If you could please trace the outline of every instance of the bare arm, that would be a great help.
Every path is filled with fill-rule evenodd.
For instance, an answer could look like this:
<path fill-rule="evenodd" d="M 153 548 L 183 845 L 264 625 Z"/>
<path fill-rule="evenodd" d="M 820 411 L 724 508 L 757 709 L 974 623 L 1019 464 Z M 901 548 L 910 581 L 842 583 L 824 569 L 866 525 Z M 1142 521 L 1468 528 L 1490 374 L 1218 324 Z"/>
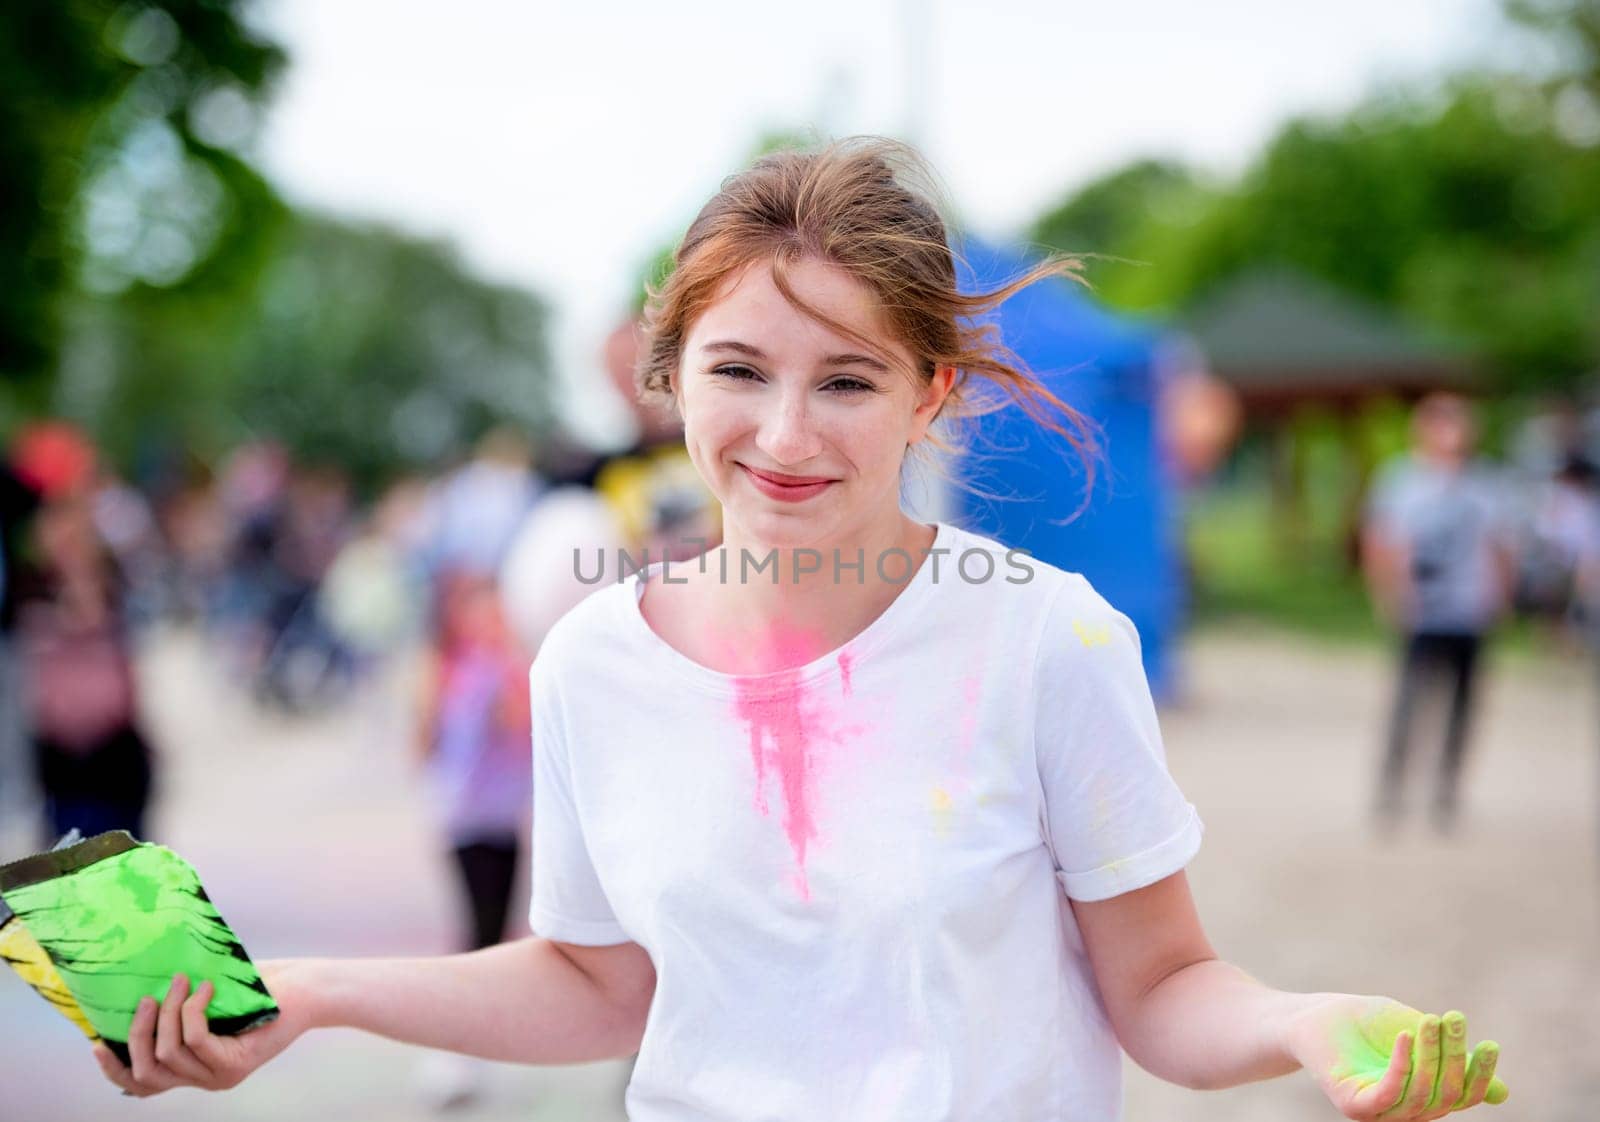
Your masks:
<path fill-rule="evenodd" d="M 1381 617 L 1391 625 L 1401 626 L 1406 617 L 1406 607 L 1412 593 L 1409 572 L 1409 555 L 1405 546 L 1377 528 L 1368 526 L 1361 534 L 1362 567 L 1369 593 Z"/>
<path fill-rule="evenodd" d="M 1213 1089 L 1285 1074 L 1299 1067 L 1270 1028 L 1301 996 L 1273 991 L 1217 957 L 1201 927 L 1183 872 L 1142 889 L 1098 903 L 1072 902 L 1112 1024 L 1124 1049 L 1141 1067 L 1167 1081 L 1195 1089 Z"/>
<path fill-rule="evenodd" d="M 305 960 L 299 964 L 310 1020 L 314 1026 L 353 1027 L 407 1043 L 518 1063 L 570 1063 L 625 1056 L 637 1051 L 654 986 L 654 973 L 647 954 L 635 943 L 590 948 L 527 937 L 474 952 L 431 958 Z"/>
<path fill-rule="evenodd" d="M 1456 1012 L 1431 1017 L 1387 998 L 1333 993 L 1291 993 L 1271 989 L 1215 955 L 1201 927 L 1184 873 L 1179 872 L 1143 889 L 1093 903 L 1071 901 L 1101 993 L 1120 1044 L 1139 1065 L 1162 1079 L 1195 1089 L 1216 1089 L 1286 1074 L 1303 1067 L 1346 1117 L 1400 1122 L 1432 1118 L 1485 1101 L 1504 1101 L 1507 1088 L 1492 1077 L 1499 1049 L 1490 1041 L 1467 1053 L 1465 1017 Z"/>
<path fill-rule="evenodd" d="M 422 958 L 286 960 L 263 965 L 263 975 L 283 1011 L 278 1021 L 235 1037 L 214 1036 L 206 1025 L 204 1010 L 212 991 L 208 982 L 190 995 L 186 979 L 176 979 L 163 1004 L 146 998 L 130 1029 L 131 1072 L 101 1044 L 95 1051 L 105 1075 L 131 1094 L 145 1096 L 179 1086 L 231 1088 L 312 1027 L 353 1027 L 408 1043 L 506 1061 L 526 1063 L 565 1063 L 624 1056 L 638 1049 L 656 980 L 649 957 L 636 943 L 586 947 L 528 938 L 467 954 Z"/>

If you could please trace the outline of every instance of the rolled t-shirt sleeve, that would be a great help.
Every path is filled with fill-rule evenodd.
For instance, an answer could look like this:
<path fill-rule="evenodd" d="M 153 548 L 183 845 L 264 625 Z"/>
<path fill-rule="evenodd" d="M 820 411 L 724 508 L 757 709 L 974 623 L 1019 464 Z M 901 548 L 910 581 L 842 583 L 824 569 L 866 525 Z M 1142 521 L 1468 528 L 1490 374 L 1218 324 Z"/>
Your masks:
<path fill-rule="evenodd" d="M 529 922 L 537 936 L 579 945 L 608 945 L 630 941 L 611 908 L 593 864 L 574 800 L 569 746 L 563 734 L 559 698 L 545 666 L 536 658 L 530 676 L 534 786 L 532 876 Z"/>
<path fill-rule="evenodd" d="M 1136 629 L 1079 575 L 1070 573 L 1048 610 L 1035 660 L 1035 750 L 1044 796 L 1043 826 L 1060 883 L 1068 896 L 1087 903 L 1142 888 L 1184 868 L 1198 851 L 1204 825 L 1169 773 L 1154 705 L 1140 657 L 1140 642 Z"/>

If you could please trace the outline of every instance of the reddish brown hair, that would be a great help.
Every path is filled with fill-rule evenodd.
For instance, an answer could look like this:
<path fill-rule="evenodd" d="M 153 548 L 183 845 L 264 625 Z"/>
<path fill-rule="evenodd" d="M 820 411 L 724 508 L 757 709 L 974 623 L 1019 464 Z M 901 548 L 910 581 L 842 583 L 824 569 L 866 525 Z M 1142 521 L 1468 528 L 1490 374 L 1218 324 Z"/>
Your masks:
<path fill-rule="evenodd" d="M 784 150 L 762 157 L 746 170 L 727 178 L 690 226 L 674 254 L 671 272 L 647 293 L 644 345 L 636 377 L 642 395 L 671 398 L 688 328 L 716 298 L 726 280 L 754 262 L 769 261 L 775 286 L 797 309 L 882 356 L 882 348 L 800 300 L 788 280 L 789 266 L 812 257 L 843 269 L 877 295 L 884 324 L 915 358 L 913 375 L 924 388 L 942 365 L 956 367 L 956 379 L 936 418 L 951 423 L 987 415 L 1014 401 L 1043 427 L 1063 436 L 1079 455 L 1092 484 L 1095 443 L 1089 421 L 1058 398 L 1002 343 L 997 326 L 982 319 L 1017 291 L 1048 277 L 1080 280 L 1076 259 L 1050 256 L 989 292 L 963 293 L 958 288 L 955 261 L 935 199 L 940 197 L 927 163 L 908 145 L 881 138 L 856 136 L 809 150 Z M 927 438 L 936 448 L 955 452 L 960 446 L 930 429 Z"/>

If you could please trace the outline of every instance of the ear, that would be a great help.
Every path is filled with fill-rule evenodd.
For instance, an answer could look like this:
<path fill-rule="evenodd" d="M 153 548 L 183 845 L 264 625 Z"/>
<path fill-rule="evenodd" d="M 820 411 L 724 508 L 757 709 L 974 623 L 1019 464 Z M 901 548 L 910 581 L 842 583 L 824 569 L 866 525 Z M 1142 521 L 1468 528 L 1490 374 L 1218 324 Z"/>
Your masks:
<path fill-rule="evenodd" d="M 937 416 L 954 385 L 957 369 L 954 365 L 940 365 L 935 368 L 934 374 L 922 392 L 922 399 L 913 414 L 913 430 L 909 443 L 914 444 L 922 440 L 932 422 Z"/>

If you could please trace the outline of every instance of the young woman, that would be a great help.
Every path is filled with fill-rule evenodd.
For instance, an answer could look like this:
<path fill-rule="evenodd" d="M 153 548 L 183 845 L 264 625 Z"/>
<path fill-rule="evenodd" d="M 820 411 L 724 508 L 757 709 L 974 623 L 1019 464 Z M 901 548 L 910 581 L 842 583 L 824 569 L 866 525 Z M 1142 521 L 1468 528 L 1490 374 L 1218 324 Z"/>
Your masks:
<path fill-rule="evenodd" d="M 1215 955 L 1199 923 L 1183 870 L 1199 846 L 1201 823 L 1169 776 L 1132 626 L 1080 578 L 945 523 L 919 524 L 899 509 L 901 471 L 938 419 L 980 415 L 1004 392 L 1073 440 L 1078 420 L 972 319 L 1027 283 L 1069 268 L 1050 262 L 988 296 L 961 296 L 942 220 L 912 179 L 917 158 L 891 142 L 860 140 L 768 157 L 728 181 L 693 223 L 653 304 L 641 388 L 668 396 L 682 417 L 690 456 L 724 509 L 721 547 L 600 589 L 555 625 L 533 665 L 534 939 L 436 960 L 278 961 L 265 971 L 284 1016 L 243 1037 L 213 1037 L 202 1015 L 211 990 L 177 977 L 163 1003 L 148 998 L 134 1025 L 131 1072 L 102 1052 L 104 1072 L 131 1094 L 232 1085 L 313 1026 L 349 1025 L 420 1045 L 521 1062 L 555 1063 L 639 1054 L 626 1101 L 633 1122 L 724 1119 L 1106 1120 L 1120 1113 L 1120 1046 L 1155 1075 L 1193 1088 L 1218 1088 L 1304 1069 L 1348 1118 L 1419 1120 L 1504 1097 L 1492 1042 L 1469 1050 L 1461 1014 L 1430 1015 L 1380 996 L 1273 991 Z"/>

